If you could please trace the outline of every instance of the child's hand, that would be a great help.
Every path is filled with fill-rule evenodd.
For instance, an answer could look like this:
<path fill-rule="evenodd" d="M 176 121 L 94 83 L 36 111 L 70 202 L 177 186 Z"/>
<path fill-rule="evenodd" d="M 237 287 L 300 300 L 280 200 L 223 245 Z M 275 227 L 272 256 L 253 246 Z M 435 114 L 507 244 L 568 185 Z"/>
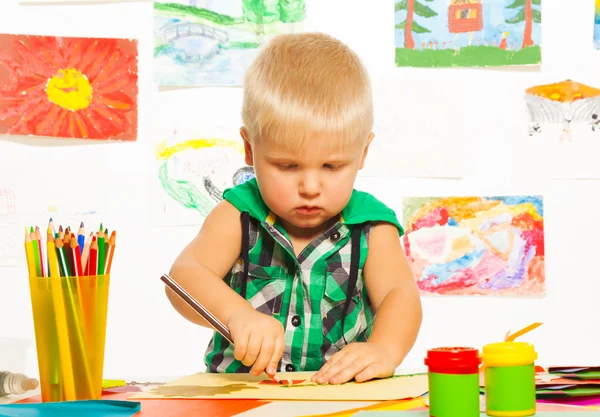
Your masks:
<path fill-rule="evenodd" d="M 248 366 L 252 365 L 251 374 L 258 376 L 265 370 L 270 377 L 274 376 L 277 371 L 277 366 L 283 354 L 285 344 L 284 341 L 284 329 L 281 323 L 277 320 L 265 314 L 255 311 L 244 310 L 237 314 L 232 315 L 229 319 L 227 325 L 231 333 L 235 348 L 234 353 L 235 359 L 240 360 L 244 365 Z"/>
<path fill-rule="evenodd" d="M 375 378 L 383 378 L 393 375 L 396 367 L 391 355 L 383 346 L 370 342 L 365 343 L 351 343 L 346 346 L 340 351 L 333 355 L 327 363 L 312 377 L 312 381 L 321 384 L 325 383 L 338 384 L 346 382 L 354 378 L 358 382 L 363 382 Z"/>

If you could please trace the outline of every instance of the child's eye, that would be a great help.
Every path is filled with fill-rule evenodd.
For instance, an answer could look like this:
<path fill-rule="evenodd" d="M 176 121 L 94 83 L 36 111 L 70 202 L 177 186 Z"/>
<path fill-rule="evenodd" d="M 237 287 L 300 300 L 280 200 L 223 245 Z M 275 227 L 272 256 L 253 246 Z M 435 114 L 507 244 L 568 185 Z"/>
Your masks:
<path fill-rule="evenodd" d="M 328 164 L 324 164 L 324 168 L 328 169 L 329 170 L 336 170 L 340 168 L 341 166 L 342 165 Z"/>
<path fill-rule="evenodd" d="M 297 167 L 297 165 L 295 164 L 279 164 L 279 168 L 283 170 L 291 170 Z"/>

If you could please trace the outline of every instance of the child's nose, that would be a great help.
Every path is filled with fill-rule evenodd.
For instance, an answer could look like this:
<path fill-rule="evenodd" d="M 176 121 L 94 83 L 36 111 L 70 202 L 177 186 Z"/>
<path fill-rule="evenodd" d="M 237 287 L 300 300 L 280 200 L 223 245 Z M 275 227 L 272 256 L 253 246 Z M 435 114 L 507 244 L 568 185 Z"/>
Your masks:
<path fill-rule="evenodd" d="M 300 190 L 299 190 L 301 194 L 306 196 L 313 197 L 319 194 L 321 187 L 320 180 L 317 174 L 313 173 L 306 173 L 303 177 L 300 186 Z"/>

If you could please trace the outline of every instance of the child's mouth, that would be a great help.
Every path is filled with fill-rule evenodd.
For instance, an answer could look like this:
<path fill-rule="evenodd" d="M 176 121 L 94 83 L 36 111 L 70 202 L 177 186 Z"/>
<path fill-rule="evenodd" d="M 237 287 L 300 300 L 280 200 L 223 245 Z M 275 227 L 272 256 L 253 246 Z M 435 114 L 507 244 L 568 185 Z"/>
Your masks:
<path fill-rule="evenodd" d="M 296 209 L 296 210 L 300 215 L 309 216 L 318 214 L 321 210 L 321 208 L 320 207 L 312 206 L 301 206 Z"/>

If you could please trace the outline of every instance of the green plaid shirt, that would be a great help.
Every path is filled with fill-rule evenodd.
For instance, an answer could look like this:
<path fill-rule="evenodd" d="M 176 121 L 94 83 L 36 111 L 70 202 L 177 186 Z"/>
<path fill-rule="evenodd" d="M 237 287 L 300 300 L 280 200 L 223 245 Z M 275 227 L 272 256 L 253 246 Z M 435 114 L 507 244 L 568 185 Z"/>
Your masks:
<path fill-rule="evenodd" d="M 349 203 L 340 215 L 339 221 L 314 240 L 296 257 L 288 235 L 262 200 L 255 178 L 225 191 L 224 197 L 241 211 L 248 211 L 250 215 L 249 267 L 246 298 L 257 311 L 273 316 L 283 324 L 285 335 L 285 348 L 278 372 L 317 371 L 332 355 L 340 350 L 348 343 L 367 340 L 371 331 L 375 313 L 368 296 L 362 274 L 368 251 L 368 236 L 376 221 L 386 221 L 396 225 L 400 236 L 404 233 L 393 211 L 368 193 L 354 191 Z M 219 334 L 215 332 L 204 355 L 208 372 L 248 372 L 250 368 L 233 358 L 234 347 Z M 360 239 L 360 256 L 358 280 L 352 294 L 352 301 L 342 329 L 341 321 L 348 285 L 351 254 L 351 233 L 353 227 L 364 227 Z M 244 271 L 243 261 L 239 258 L 225 278 L 225 282 L 239 294 Z"/>

